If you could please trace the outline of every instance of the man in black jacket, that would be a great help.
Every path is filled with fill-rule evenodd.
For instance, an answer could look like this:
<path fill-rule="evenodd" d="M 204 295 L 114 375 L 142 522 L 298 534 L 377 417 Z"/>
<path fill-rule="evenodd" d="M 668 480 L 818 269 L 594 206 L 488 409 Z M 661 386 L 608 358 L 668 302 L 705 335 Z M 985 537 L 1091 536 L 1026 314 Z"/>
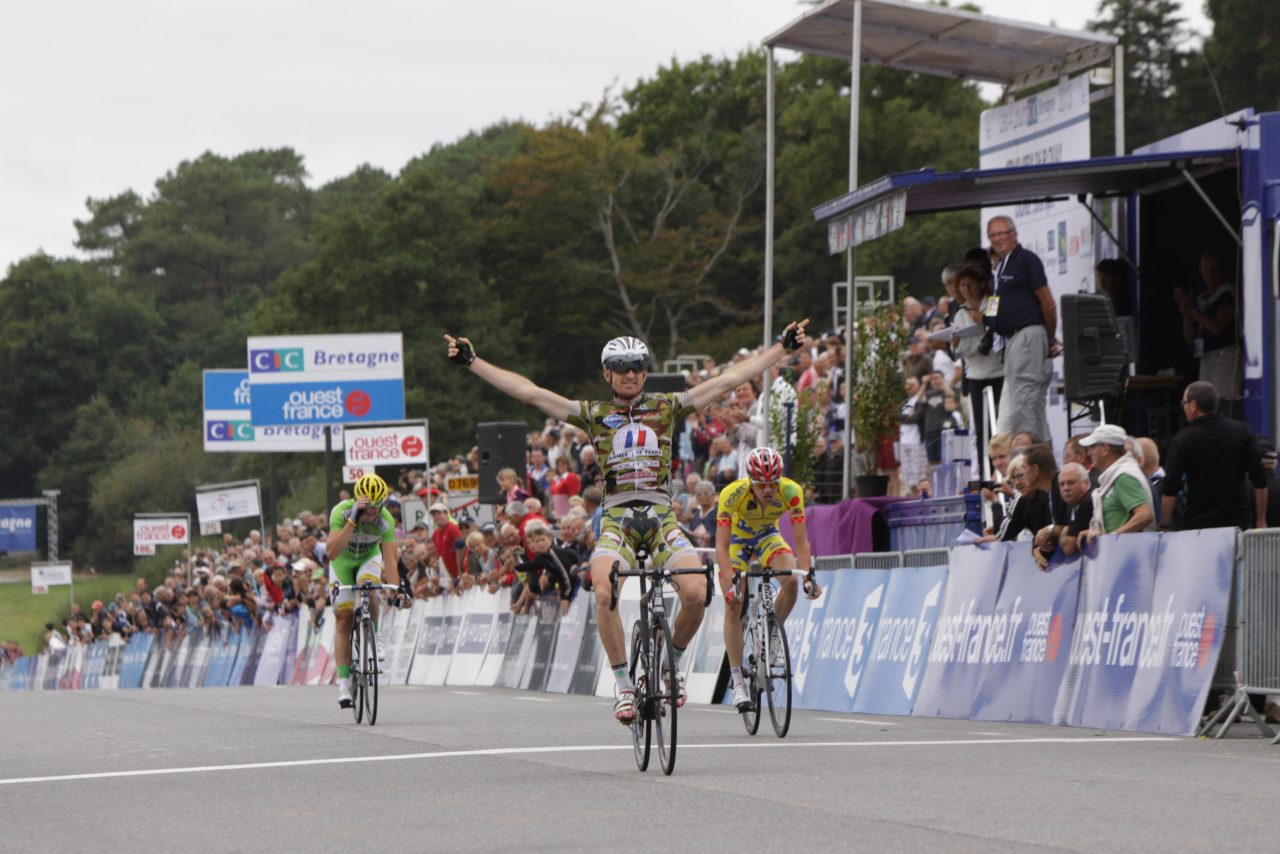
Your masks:
<path fill-rule="evenodd" d="M 1162 484 L 1162 529 L 1170 529 L 1177 495 L 1183 493 L 1184 506 L 1178 526 L 1181 530 L 1220 527 L 1266 527 L 1268 474 L 1263 466 L 1260 447 L 1247 426 L 1218 414 L 1218 393 L 1211 383 L 1199 381 L 1189 384 L 1181 401 L 1189 424 L 1174 437 L 1165 467 L 1166 476 Z M 1246 476 L 1254 489 L 1255 503 L 1251 514 L 1245 483 Z"/>

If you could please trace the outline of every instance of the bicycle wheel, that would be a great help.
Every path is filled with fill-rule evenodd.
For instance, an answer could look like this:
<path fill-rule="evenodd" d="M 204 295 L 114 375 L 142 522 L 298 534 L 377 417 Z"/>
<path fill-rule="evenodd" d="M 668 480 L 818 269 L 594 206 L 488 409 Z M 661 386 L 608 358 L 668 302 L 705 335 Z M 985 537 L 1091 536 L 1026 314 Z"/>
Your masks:
<path fill-rule="evenodd" d="M 778 656 L 776 647 L 780 646 L 781 650 L 780 659 L 782 663 L 779 667 L 771 665 L 767 668 L 767 685 L 766 694 L 772 723 L 776 736 L 782 739 L 788 733 L 791 716 L 792 694 L 792 678 L 788 644 L 784 626 L 773 613 L 768 618 L 768 626 L 772 640 L 768 642 L 770 656 Z"/>
<path fill-rule="evenodd" d="M 659 699 L 651 700 L 654 724 L 657 732 L 659 760 L 664 774 L 669 775 L 674 771 L 676 753 L 677 721 L 679 682 L 669 624 L 663 619 L 660 624 L 652 627 L 652 655 L 651 674 L 661 680 L 657 684 L 663 686 Z M 664 672 L 667 678 L 662 679 Z"/>
<path fill-rule="evenodd" d="M 636 715 L 630 725 L 632 735 L 635 760 L 640 771 L 645 771 L 648 767 L 651 749 L 652 722 L 648 713 L 649 697 L 648 683 L 649 663 L 649 652 L 647 647 L 644 626 L 637 620 L 632 631 L 632 646 L 630 662 L 630 677 L 635 688 L 635 703 Z"/>
<path fill-rule="evenodd" d="M 362 670 L 362 648 L 359 624 L 353 626 L 351 638 L 350 677 L 354 719 L 357 724 L 362 722 L 364 710 L 363 702 L 364 686 L 364 678 Z"/>
<path fill-rule="evenodd" d="M 378 698 L 378 678 L 379 670 L 376 654 L 376 647 L 375 630 L 371 619 L 365 619 L 362 623 L 362 646 L 364 658 L 362 669 L 365 675 L 364 702 L 369 725 L 374 725 L 376 721 Z"/>
<path fill-rule="evenodd" d="M 756 675 L 757 664 L 760 657 L 757 646 L 756 635 L 753 629 L 754 621 L 749 615 L 744 615 L 747 620 L 743 625 L 744 641 L 741 669 L 745 685 L 752 702 L 752 710 L 739 714 L 748 734 L 754 735 L 759 731 L 760 693 Z"/>

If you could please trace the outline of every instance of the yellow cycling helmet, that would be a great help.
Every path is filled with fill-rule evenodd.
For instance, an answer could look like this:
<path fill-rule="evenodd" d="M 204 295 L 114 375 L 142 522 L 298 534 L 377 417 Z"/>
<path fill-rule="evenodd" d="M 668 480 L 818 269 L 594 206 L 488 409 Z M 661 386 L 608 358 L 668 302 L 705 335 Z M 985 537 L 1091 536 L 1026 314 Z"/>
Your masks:
<path fill-rule="evenodd" d="M 386 482 L 379 476 L 375 474 L 370 474 L 362 477 L 356 483 L 353 491 L 356 498 L 366 498 L 370 504 L 379 507 L 383 505 L 389 494 L 389 488 Z"/>

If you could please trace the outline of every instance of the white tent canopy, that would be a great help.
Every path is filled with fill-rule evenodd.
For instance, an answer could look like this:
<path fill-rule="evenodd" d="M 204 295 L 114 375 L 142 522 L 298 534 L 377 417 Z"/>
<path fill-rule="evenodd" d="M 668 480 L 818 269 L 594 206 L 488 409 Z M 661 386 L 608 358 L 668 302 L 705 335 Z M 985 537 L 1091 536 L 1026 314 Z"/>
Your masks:
<path fill-rule="evenodd" d="M 862 29 L 861 48 L 862 62 L 910 71 L 1001 84 L 1014 93 L 1112 60 L 1116 38 L 1103 34 L 1073 31 L 998 18 L 968 11 L 899 0 L 862 0 Z M 766 47 L 791 49 L 803 53 L 850 59 L 853 32 L 854 0 L 831 0 L 799 17 L 762 41 Z"/>
<path fill-rule="evenodd" d="M 1010 20 L 957 9 L 902 0 L 827 0 L 763 40 L 767 55 L 764 345 L 772 342 L 775 124 L 774 50 L 780 48 L 851 61 L 851 101 L 849 143 L 849 192 L 858 190 L 857 172 L 860 72 L 863 62 L 907 71 L 1001 84 L 1007 96 L 1108 62 L 1112 63 L 1116 120 L 1115 154 L 1124 155 L 1123 49 L 1113 36 L 1073 31 Z M 845 417 L 845 459 L 842 495 L 848 496 L 852 478 L 851 417 Z M 851 301 L 855 295 L 856 249 L 848 249 L 847 276 Z M 852 343 L 852 326 L 857 307 L 855 302 L 847 313 L 846 340 Z M 851 346 L 846 348 L 845 377 L 851 376 Z M 768 412 L 769 383 L 765 382 L 761 405 Z M 904 169 L 921 164 L 903 164 Z"/>

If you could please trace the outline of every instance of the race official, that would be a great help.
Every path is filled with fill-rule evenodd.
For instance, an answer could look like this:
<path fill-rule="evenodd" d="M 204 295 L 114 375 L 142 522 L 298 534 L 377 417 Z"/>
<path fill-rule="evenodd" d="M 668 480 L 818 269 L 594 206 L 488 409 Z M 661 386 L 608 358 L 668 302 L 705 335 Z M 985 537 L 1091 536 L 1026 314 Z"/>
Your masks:
<path fill-rule="evenodd" d="M 1037 437 L 1051 436 L 1046 413 L 1046 396 L 1052 372 L 1052 359 L 1061 353 L 1061 345 L 1055 337 L 1057 321 L 1056 308 L 1041 259 L 1018 243 L 1016 226 L 1011 218 L 997 215 L 987 223 L 987 234 L 993 250 L 999 259 L 994 271 L 995 298 L 987 308 L 984 323 L 1004 339 L 1004 381 L 998 411 L 998 431 L 1004 433 L 1028 432 Z"/>

